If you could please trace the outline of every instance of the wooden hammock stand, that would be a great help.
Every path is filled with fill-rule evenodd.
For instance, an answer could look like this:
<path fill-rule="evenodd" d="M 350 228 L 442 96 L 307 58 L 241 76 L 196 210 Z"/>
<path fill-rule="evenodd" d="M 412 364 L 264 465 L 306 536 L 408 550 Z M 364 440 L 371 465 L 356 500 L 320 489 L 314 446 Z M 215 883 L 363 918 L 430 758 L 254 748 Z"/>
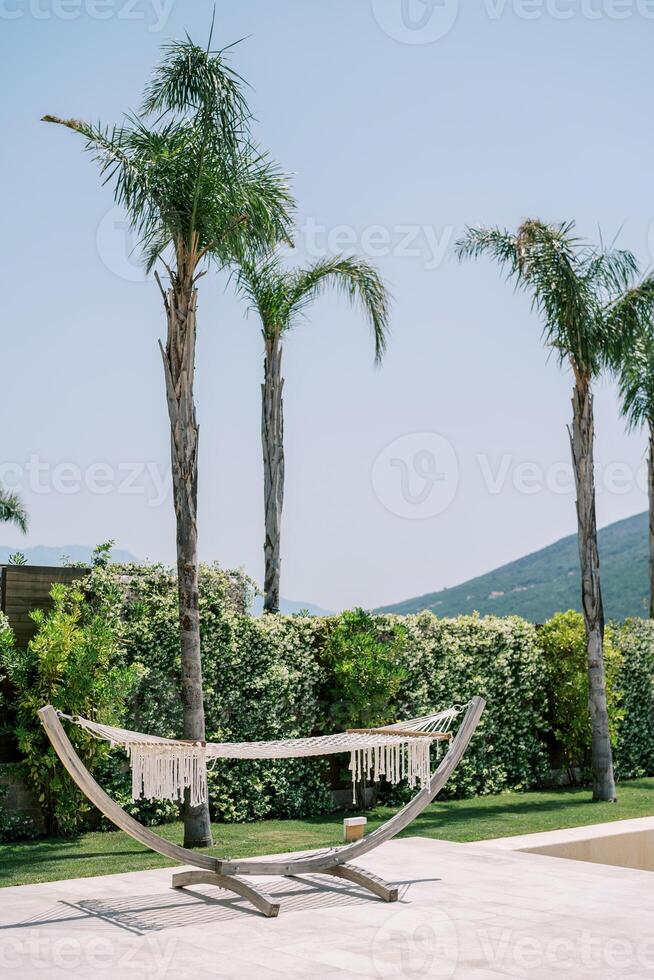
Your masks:
<path fill-rule="evenodd" d="M 38 714 L 50 741 L 67 772 L 87 798 L 118 828 L 146 847 L 184 865 L 194 866 L 197 870 L 180 872 L 173 875 L 172 888 L 181 888 L 196 884 L 209 884 L 228 890 L 248 900 L 267 917 L 277 917 L 281 905 L 263 892 L 253 887 L 239 876 L 293 876 L 318 873 L 349 881 L 388 902 L 397 901 L 398 890 L 371 873 L 355 866 L 350 861 L 373 850 L 401 832 L 433 801 L 461 760 L 477 727 L 485 706 L 485 700 L 475 696 L 469 704 L 455 736 L 449 744 L 449 748 L 429 782 L 407 805 L 381 826 L 359 841 L 340 847 L 308 853 L 295 858 L 224 860 L 185 848 L 162 838 L 132 818 L 95 781 L 77 754 L 62 725 L 56 710 L 51 705 L 40 708 Z"/>

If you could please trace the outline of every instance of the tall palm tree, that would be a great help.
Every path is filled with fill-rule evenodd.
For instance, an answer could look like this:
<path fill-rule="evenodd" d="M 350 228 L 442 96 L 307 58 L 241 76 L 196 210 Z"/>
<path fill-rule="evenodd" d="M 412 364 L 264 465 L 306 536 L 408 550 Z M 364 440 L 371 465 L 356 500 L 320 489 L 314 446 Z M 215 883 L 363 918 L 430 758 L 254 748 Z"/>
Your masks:
<path fill-rule="evenodd" d="M 290 270 L 284 268 L 274 255 L 259 263 L 249 261 L 241 262 L 236 273 L 237 288 L 260 318 L 264 343 L 264 381 L 262 387 L 262 406 L 261 425 L 264 471 L 265 543 L 264 611 L 271 614 L 279 612 L 281 522 L 284 491 L 284 439 L 282 355 L 283 339 L 292 326 L 307 312 L 307 308 L 326 288 L 334 287 L 352 303 L 358 303 L 372 328 L 376 362 L 380 362 L 385 351 L 388 326 L 388 297 L 384 285 L 375 269 L 361 260 L 341 257 L 319 260 L 306 269 Z"/>
<path fill-rule="evenodd" d="M 14 523 L 23 533 L 27 533 L 28 521 L 27 514 L 18 495 L 7 490 L 0 486 L 0 523 Z"/>
<path fill-rule="evenodd" d="M 595 249 L 585 244 L 574 235 L 574 223 L 546 224 L 538 220 L 525 221 L 514 235 L 500 228 L 470 229 L 456 247 L 460 258 L 488 255 L 498 262 L 518 288 L 528 292 L 543 321 L 544 344 L 556 351 L 560 361 L 570 365 L 574 377 L 572 425 L 569 432 L 577 495 L 578 534 L 582 585 L 582 605 L 586 628 L 590 715 L 592 734 L 593 797 L 597 800 L 612 801 L 616 796 L 609 731 L 603 658 L 604 618 L 599 572 L 594 481 L 594 426 L 592 384 L 604 367 L 613 365 L 649 314 L 654 296 L 654 278 L 634 285 L 637 267 L 634 257 L 627 251 Z"/>
<path fill-rule="evenodd" d="M 628 429 L 632 431 L 647 427 L 649 442 L 648 465 L 649 539 L 650 588 L 649 593 L 649 617 L 654 619 L 654 333 L 650 327 L 639 335 L 624 353 L 622 361 L 618 369 L 622 413 L 626 420 Z"/>
<path fill-rule="evenodd" d="M 197 524 L 198 436 L 194 396 L 197 284 L 209 261 L 222 268 L 245 253 L 264 252 L 288 236 L 292 203 L 284 176 L 252 142 L 249 126 L 250 118 L 241 80 L 226 64 L 224 52 L 200 47 L 188 39 L 164 47 L 164 56 L 145 92 L 140 113 L 127 115 L 123 125 L 111 128 L 48 115 L 43 121 L 59 123 L 82 135 L 106 182 L 113 183 L 115 202 L 123 207 L 139 239 L 147 270 L 161 262 L 170 279 L 165 289 L 156 271 L 167 322 L 166 345 L 160 343 L 170 424 L 174 506 L 176 525 L 184 737 L 194 740 L 205 739 L 199 620 Z M 204 846 L 212 843 L 208 806 L 190 808 L 187 798 L 184 809 L 185 846 Z"/>

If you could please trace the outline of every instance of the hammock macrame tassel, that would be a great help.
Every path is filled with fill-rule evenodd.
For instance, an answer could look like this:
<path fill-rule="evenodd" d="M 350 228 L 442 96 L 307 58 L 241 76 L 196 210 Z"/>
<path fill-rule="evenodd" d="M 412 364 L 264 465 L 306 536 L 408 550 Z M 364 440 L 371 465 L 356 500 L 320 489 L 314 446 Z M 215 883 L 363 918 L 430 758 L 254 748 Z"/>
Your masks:
<path fill-rule="evenodd" d="M 454 706 L 444 711 L 378 729 L 357 729 L 334 735 L 249 743 L 203 743 L 181 742 L 114 727 L 77 716 L 58 714 L 86 730 L 91 736 L 125 748 L 132 765 L 132 799 L 165 799 L 177 802 L 182 800 L 187 790 L 192 807 L 206 802 L 208 798 L 206 768 L 207 756 L 214 762 L 218 759 L 270 759 L 297 758 L 339 753 L 349 750 L 353 787 L 353 798 L 356 802 L 356 785 L 365 779 L 378 781 L 382 775 L 392 784 L 407 781 L 413 789 L 418 783 L 422 789 L 429 785 L 431 739 L 423 736 L 431 734 L 446 735 L 455 719 L 467 706 Z M 440 759 L 441 745 L 437 743 L 435 754 Z"/>
<path fill-rule="evenodd" d="M 429 741 L 425 740 L 420 742 L 412 742 L 407 745 L 406 775 L 409 785 L 413 789 L 418 783 L 422 789 L 428 785 L 430 777 L 430 770 Z"/>
<path fill-rule="evenodd" d="M 206 757 L 205 747 L 200 744 L 184 744 L 174 745 L 159 743 L 139 743 L 133 742 L 126 745 L 132 772 L 132 798 L 135 802 L 140 799 L 158 799 L 179 802 L 183 801 L 185 791 L 189 789 L 189 801 L 191 806 L 197 806 L 207 801 Z"/>
<path fill-rule="evenodd" d="M 378 781 L 383 775 L 388 782 L 394 785 L 406 779 L 411 788 L 428 786 L 430 778 L 430 739 L 415 739 L 402 743 L 398 742 L 381 744 L 352 749 L 350 753 L 349 769 L 352 781 L 352 800 L 356 804 L 356 786 L 363 779 Z"/>

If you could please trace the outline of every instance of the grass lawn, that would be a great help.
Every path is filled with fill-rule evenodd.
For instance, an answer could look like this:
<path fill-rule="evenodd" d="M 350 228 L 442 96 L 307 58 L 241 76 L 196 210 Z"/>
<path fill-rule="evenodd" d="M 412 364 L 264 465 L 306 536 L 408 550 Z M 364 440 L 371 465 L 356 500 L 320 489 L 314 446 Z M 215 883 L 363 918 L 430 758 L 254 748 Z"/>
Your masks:
<path fill-rule="evenodd" d="M 435 803 L 424 811 L 402 836 L 421 836 L 459 842 L 468 842 L 654 815 L 654 778 L 631 781 L 620 785 L 618 804 L 593 804 L 587 789 L 565 789 L 545 792 L 511 793 L 459 801 Z M 85 833 L 71 839 L 46 838 L 24 843 L 0 845 L 0 885 L 5 886 L 77 878 L 171 866 L 170 861 L 145 849 L 122 832 Z M 268 821 L 244 825 L 214 825 L 214 836 L 217 846 L 209 852 L 229 859 L 331 846 L 342 843 L 342 814 L 304 820 Z M 391 816 L 393 811 L 382 806 L 368 812 L 368 830 L 372 830 Z M 178 822 L 156 829 L 161 836 L 182 843 L 182 826 Z"/>

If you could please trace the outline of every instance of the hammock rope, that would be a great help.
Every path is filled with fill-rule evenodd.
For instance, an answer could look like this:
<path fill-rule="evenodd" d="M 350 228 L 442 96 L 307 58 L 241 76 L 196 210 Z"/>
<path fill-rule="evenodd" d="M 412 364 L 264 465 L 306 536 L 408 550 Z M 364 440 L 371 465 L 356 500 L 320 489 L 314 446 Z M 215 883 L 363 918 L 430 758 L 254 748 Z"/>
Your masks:
<path fill-rule="evenodd" d="M 379 728 L 352 730 L 332 735 L 271 741 L 228 743 L 197 742 L 169 739 L 102 724 L 85 718 L 58 713 L 59 717 L 66 719 L 86 731 L 93 737 L 123 748 L 127 752 L 132 774 L 132 799 L 182 801 L 188 789 L 191 807 L 207 801 L 207 761 L 221 759 L 283 759 L 318 756 L 349 752 L 354 796 L 357 783 L 364 778 L 378 781 L 382 775 L 393 785 L 406 779 L 412 788 L 428 786 L 430 778 L 430 748 L 435 741 L 440 752 L 441 742 L 451 739 L 450 728 L 455 720 L 468 705 L 455 705 L 447 710 Z"/>

